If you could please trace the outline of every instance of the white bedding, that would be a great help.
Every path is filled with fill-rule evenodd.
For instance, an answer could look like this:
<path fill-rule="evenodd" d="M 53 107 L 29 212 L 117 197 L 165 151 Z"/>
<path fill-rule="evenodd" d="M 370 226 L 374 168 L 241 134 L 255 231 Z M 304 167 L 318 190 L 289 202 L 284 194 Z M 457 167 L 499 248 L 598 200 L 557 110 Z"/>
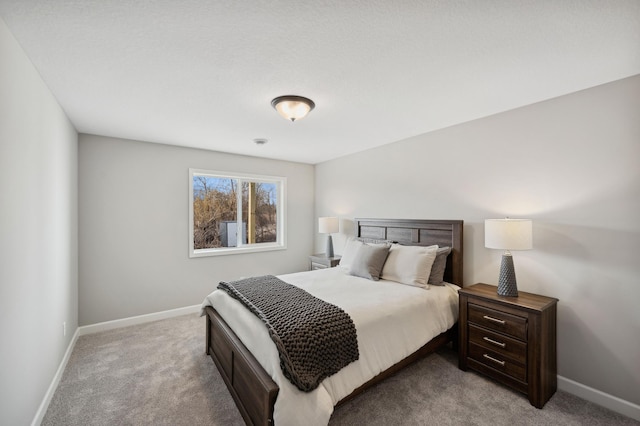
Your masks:
<path fill-rule="evenodd" d="M 336 267 L 320 270 L 283 275 L 279 278 L 345 310 L 353 320 L 357 330 L 360 358 L 332 376 L 325 379 L 314 391 L 307 393 L 300 391 L 284 377 L 280 368 L 278 353 L 263 323 L 240 303 L 221 290 L 216 290 L 205 298 L 202 306 L 212 306 L 223 318 L 280 388 L 274 409 L 274 421 L 277 426 L 306 424 L 313 425 L 327 425 L 336 403 L 364 383 L 414 352 L 434 337 L 450 328 L 458 318 L 458 287 L 452 284 L 424 289 L 382 280 L 376 282 L 348 275 L 345 268 Z"/>

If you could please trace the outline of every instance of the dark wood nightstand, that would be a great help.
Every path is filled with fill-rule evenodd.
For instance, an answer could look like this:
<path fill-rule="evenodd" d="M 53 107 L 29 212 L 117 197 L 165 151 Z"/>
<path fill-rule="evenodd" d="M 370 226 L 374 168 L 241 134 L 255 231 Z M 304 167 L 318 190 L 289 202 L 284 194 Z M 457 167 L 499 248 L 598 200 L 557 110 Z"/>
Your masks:
<path fill-rule="evenodd" d="M 338 265 L 341 258 L 341 256 L 337 255 L 332 257 L 328 257 L 323 253 L 319 254 L 314 254 L 309 256 L 310 264 L 310 270 L 324 269 L 327 268 L 334 267 Z"/>
<path fill-rule="evenodd" d="M 465 371 L 469 368 L 486 375 L 510 387 L 528 395 L 530 403 L 541 409 L 557 389 L 556 318 L 557 299 L 520 291 L 518 297 L 508 297 L 496 295 L 497 287 L 485 284 L 476 284 L 470 287 L 459 290 L 459 368 Z"/>

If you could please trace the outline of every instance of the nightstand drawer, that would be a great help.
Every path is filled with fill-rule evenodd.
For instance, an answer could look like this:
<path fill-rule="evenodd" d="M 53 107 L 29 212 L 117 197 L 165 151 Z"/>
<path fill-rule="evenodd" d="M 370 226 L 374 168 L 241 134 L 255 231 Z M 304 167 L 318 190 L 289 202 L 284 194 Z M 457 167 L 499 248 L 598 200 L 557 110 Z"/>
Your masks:
<path fill-rule="evenodd" d="M 526 370 L 525 366 L 509 359 L 496 352 L 475 344 L 473 343 L 469 343 L 469 358 L 522 382 L 526 382 Z"/>
<path fill-rule="evenodd" d="M 314 270 L 325 269 L 333 267 L 338 266 L 341 258 L 341 256 L 337 256 L 329 257 L 323 254 L 315 254 L 310 256 L 309 255 L 310 265 L 310 270 Z"/>
<path fill-rule="evenodd" d="M 491 350 L 522 364 L 526 366 L 527 344 L 518 340 L 510 338 L 502 334 L 492 332 L 492 331 L 470 324 L 469 325 L 469 342 L 473 343 Z"/>
<path fill-rule="evenodd" d="M 329 267 L 328 265 L 314 262 L 311 262 L 311 270 L 326 269 Z"/>
<path fill-rule="evenodd" d="M 526 317 L 515 316 L 507 313 L 471 303 L 468 304 L 468 321 L 492 330 L 507 334 L 521 340 L 526 341 L 527 337 L 527 321 Z"/>

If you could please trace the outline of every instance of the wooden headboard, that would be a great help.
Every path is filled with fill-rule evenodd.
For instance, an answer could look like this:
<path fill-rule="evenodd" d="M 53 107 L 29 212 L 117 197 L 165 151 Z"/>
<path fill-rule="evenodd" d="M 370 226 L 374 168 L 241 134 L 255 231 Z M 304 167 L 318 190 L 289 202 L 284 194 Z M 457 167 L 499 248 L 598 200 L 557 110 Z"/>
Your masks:
<path fill-rule="evenodd" d="M 451 247 L 452 251 L 448 258 L 444 277 L 445 281 L 463 287 L 463 220 L 423 220 L 401 219 L 379 219 L 355 218 L 356 236 L 360 238 L 379 240 L 386 240 L 405 245 L 413 245 L 424 246 L 437 245 L 441 247 Z"/>

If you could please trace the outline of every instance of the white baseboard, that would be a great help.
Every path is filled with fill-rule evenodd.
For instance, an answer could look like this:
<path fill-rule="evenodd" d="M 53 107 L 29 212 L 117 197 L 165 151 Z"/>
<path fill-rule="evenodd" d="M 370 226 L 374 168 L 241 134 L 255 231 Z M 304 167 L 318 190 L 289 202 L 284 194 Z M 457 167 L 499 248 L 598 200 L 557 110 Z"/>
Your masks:
<path fill-rule="evenodd" d="M 39 426 L 42 421 L 61 379 L 73 349 L 79 336 L 90 334 L 102 331 L 110 330 L 154 321 L 199 312 L 201 304 L 181 308 L 116 320 L 104 322 L 86 326 L 82 326 L 77 328 L 52 381 L 41 403 L 30 426 Z"/>
<path fill-rule="evenodd" d="M 95 324 L 79 327 L 80 332 L 79 336 L 109 330 L 146 323 L 178 316 L 200 312 L 201 305 L 193 305 L 186 307 L 180 308 L 154 313 L 121 319 L 103 322 Z"/>
<path fill-rule="evenodd" d="M 79 335 L 79 329 L 76 330 L 69 344 L 61 362 L 47 391 L 41 403 L 31 424 L 31 426 L 39 426 L 42 421 L 57 387 L 61 379 L 69 359 Z"/>
<path fill-rule="evenodd" d="M 558 376 L 558 388 L 581 398 L 621 414 L 636 420 L 640 421 L 640 405 L 638 405 L 582 384 L 569 379 L 562 376 Z"/>

